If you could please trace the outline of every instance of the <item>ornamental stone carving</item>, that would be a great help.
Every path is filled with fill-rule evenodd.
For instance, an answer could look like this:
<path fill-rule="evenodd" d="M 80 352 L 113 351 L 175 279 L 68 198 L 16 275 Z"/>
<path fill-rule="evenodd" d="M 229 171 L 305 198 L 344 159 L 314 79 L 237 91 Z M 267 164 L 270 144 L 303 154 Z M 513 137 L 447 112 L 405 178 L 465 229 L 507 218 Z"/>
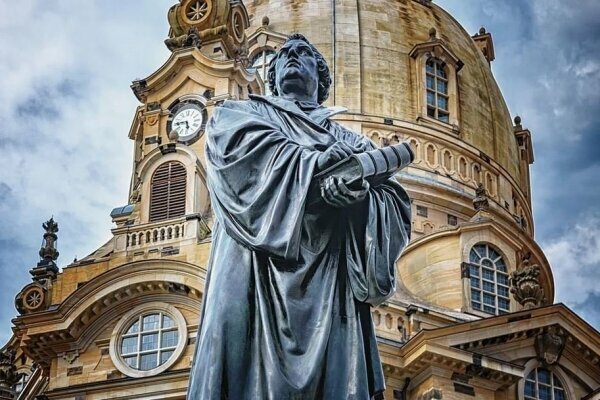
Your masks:
<path fill-rule="evenodd" d="M 544 365 L 549 366 L 558 363 L 566 343 L 566 339 L 564 334 L 557 326 L 550 327 L 546 332 L 538 334 L 535 338 L 535 348 L 538 361 L 542 362 Z"/>
<path fill-rule="evenodd" d="M 212 50 L 223 49 L 230 58 L 235 59 L 244 53 L 244 43 L 246 39 L 245 31 L 249 25 L 249 18 L 246 10 L 241 1 L 217 0 L 180 0 L 178 4 L 173 5 L 170 9 L 167 16 L 170 27 L 169 36 L 165 41 L 165 45 L 172 51 L 183 48 L 201 48 L 202 43 L 208 43 L 212 45 L 221 41 L 221 45 L 208 49 L 207 55 L 212 56 Z"/>
<path fill-rule="evenodd" d="M 540 284 L 539 278 L 540 268 L 537 264 L 530 265 L 530 259 L 531 255 L 528 251 L 522 258 L 521 264 L 517 270 L 512 272 L 510 277 L 511 287 L 510 291 L 517 302 L 518 302 L 526 309 L 531 309 L 541 306 L 544 300 L 544 291 Z"/>
<path fill-rule="evenodd" d="M 20 314 L 25 314 L 40 311 L 47 309 L 48 303 L 48 292 L 46 287 L 39 283 L 35 282 L 24 287 L 21 291 L 15 298 L 15 306 Z"/>
<path fill-rule="evenodd" d="M 484 211 L 489 209 L 489 202 L 487 192 L 482 183 L 478 183 L 478 185 L 475 192 L 476 192 L 476 196 L 474 200 L 473 199 L 473 204 L 476 211 Z"/>
<path fill-rule="evenodd" d="M 16 370 L 14 363 L 14 359 L 15 355 L 13 350 L 9 349 L 3 349 L 0 353 L 0 400 L 9 399 L 14 399 L 14 392 L 13 387 L 18 381 L 20 377 Z"/>
<path fill-rule="evenodd" d="M 190 27 L 188 31 L 185 33 L 165 40 L 165 44 L 169 50 L 173 51 L 180 48 L 185 48 L 190 47 L 201 48 L 201 42 L 198 30 L 196 27 Z"/>

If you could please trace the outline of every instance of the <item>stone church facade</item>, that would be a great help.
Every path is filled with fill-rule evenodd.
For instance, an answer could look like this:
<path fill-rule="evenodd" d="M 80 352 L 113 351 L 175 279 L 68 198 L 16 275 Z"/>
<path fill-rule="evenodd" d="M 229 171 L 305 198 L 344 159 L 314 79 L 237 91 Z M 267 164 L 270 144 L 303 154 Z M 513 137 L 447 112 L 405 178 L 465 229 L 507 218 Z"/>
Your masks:
<path fill-rule="evenodd" d="M 152 75 L 131 84 L 139 103 L 128 134 L 135 147 L 128 204 L 112 210 L 113 237 L 91 255 L 58 269 L 58 223 L 47 220 L 39 264 L 31 269 L 32 281 L 14 298 L 18 315 L 13 321 L 13 337 L 0 351 L 0 399 L 94 400 L 99 399 L 184 399 L 197 335 L 213 224 L 207 187 L 204 154 L 204 126 L 215 108 L 226 99 L 246 99 L 250 93 L 268 93 L 264 80 L 267 64 L 290 32 L 302 32 L 324 53 L 334 77 L 328 105 L 346 106 L 349 111 L 334 118 L 382 146 L 407 140 L 416 154 L 416 162 L 397 176 L 413 200 L 412 240 L 397 265 L 397 293 L 383 305 L 372 310 L 387 384 L 385 399 L 600 400 L 600 334 L 565 305 L 555 304 L 552 268 L 534 237 L 529 169 L 534 160 L 531 135 L 517 116 L 512 120 L 490 68 L 495 56 L 492 35 L 483 29 L 470 36 L 454 18 L 430 0 L 289 1 L 285 0 L 180 0 L 167 12 L 170 29 L 166 44 L 173 54 Z"/>

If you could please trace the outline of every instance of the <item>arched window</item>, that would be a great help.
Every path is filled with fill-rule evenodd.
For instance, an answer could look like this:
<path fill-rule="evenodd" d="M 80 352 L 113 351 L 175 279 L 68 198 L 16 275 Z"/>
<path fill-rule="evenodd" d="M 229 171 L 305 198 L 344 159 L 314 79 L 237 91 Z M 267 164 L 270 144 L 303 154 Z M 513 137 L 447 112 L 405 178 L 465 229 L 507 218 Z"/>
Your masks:
<path fill-rule="evenodd" d="M 477 244 L 471 249 L 469 258 L 469 269 L 471 292 L 471 306 L 473 309 L 496 315 L 508 313 L 510 309 L 509 291 L 508 282 L 508 271 L 505 263 L 499 252 L 491 246 L 487 244 Z"/>
<path fill-rule="evenodd" d="M 152 176 L 149 219 L 151 222 L 180 217 L 185 215 L 186 185 L 186 172 L 185 168 L 181 163 L 174 161 L 170 161 L 159 166 Z"/>
<path fill-rule="evenodd" d="M 541 367 L 530 372 L 525 380 L 524 391 L 524 400 L 566 400 L 567 398 L 565 390 L 558 377 L 549 370 Z"/>
<path fill-rule="evenodd" d="M 16 394 L 17 394 L 21 393 L 27 384 L 30 378 L 30 376 L 26 374 L 23 374 L 13 388 Z"/>
<path fill-rule="evenodd" d="M 449 109 L 448 78 L 445 66 L 442 62 L 434 58 L 429 58 L 426 63 L 426 82 L 427 90 L 426 94 L 427 98 L 427 115 L 440 121 L 447 123 L 449 123 Z"/>
<path fill-rule="evenodd" d="M 267 48 L 261 51 L 252 59 L 251 68 L 250 70 L 257 73 L 263 81 L 265 85 L 265 95 L 271 95 L 267 79 L 267 74 L 270 61 L 272 60 L 275 54 L 275 51 Z"/>

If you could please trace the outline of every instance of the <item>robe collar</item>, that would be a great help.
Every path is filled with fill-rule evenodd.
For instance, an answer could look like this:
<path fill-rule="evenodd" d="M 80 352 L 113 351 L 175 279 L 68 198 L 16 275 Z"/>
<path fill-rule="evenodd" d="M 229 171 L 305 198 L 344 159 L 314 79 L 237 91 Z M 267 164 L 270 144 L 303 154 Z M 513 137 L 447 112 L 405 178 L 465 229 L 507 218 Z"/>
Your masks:
<path fill-rule="evenodd" d="M 323 123 L 332 116 L 342 113 L 347 112 L 346 108 L 337 106 L 329 107 L 320 106 L 309 112 L 308 114 L 301 110 L 295 102 L 278 96 L 266 96 L 250 94 L 250 99 L 261 101 L 269 104 L 276 108 L 292 114 L 322 131 L 324 130 Z"/>

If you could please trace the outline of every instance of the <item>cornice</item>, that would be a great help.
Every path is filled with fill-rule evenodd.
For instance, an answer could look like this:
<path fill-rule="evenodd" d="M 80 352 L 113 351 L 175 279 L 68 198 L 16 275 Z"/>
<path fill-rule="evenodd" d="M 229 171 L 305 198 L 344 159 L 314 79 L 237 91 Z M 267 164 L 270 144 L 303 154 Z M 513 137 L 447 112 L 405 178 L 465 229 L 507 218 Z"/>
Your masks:
<path fill-rule="evenodd" d="M 475 348 L 489 344 L 493 344 L 500 340 L 504 340 L 505 335 L 528 336 L 527 330 L 537 330 L 558 324 L 566 333 L 572 337 L 572 341 L 578 341 L 582 352 L 588 351 L 590 355 L 595 355 L 598 359 L 596 365 L 600 365 L 600 333 L 561 302 L 553 305 L 482 319 L 475 321 L 461 323 L 429 331 L 425 330 L 418 333 L 406 343 L 402 350 L 408 352 L 414 347 L 420 346 L 424 343 L 433 341 L 446 346 L 467 349 Z"/>

